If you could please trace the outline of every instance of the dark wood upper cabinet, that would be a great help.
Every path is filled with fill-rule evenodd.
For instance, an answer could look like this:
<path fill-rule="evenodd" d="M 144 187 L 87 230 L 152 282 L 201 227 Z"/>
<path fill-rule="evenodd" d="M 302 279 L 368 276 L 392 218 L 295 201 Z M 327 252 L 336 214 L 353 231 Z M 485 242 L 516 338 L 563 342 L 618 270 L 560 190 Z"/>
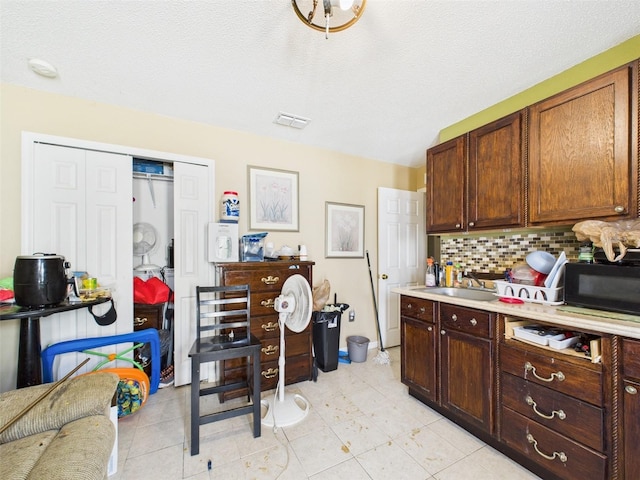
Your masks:
<path fill-rule="evenodd" d="M 610 220 L 637 216 L 634 200 L 637 196 L 637 159 L 630 146 L 634 122 L 631 101 L 634 96 L 631 89 L 637 75 L 636 68 L 629 64 L 565 91 L 530 107 L 529 122 L 529 221 L 532 225 L 572 223 L 588 219 Z"/>
<path fill-rule="evenodd" d="M 467 230 L 523 226 L 524 159 L 522 144 L 522 135 L 523 115 L 521 111 L 496 121 L 470 132 L 469 137 L 468 172 L 468 207 Z"/>
<path fill-rule="evenodd" d="M 466 135 L 448 141 L 428 150 L 426 163 L 427 185 L 426 227 L 427 233 L 450 232 L 461 231 L 465 229 L 466 167 Z"/>

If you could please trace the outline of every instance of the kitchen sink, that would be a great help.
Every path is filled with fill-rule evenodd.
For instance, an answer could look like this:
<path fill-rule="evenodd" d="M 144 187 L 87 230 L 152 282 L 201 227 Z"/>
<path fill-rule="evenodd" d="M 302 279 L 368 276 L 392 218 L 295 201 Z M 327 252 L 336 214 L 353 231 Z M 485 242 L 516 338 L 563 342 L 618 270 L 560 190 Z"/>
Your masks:
<path fill-rule="evenodd" d="M 420 291 L 441 295 L 472 300 L 479 301 L 491 301 L 497 299 L 493 291 L 487 290 L 481 290 L 466 288 L 438 287 L 440 288 L 421 288 Z"/>

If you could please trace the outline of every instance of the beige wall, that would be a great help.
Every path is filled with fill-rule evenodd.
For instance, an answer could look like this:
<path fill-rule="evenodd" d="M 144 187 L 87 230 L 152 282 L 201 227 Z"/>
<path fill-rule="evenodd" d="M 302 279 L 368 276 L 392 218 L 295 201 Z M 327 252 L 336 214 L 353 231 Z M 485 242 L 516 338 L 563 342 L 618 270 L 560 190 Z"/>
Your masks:
<path fill-rule="evenodd" d="M 21 131 L 28 131 L 213 159 L 216 163 L 216 196 L 220 197 L 223 190 L 237 190 L 241 201 L 240 233 L 246 233 L 247 165 L 256 165 L 299 172 L 300 203 L 300 232 L 272 233 L 266 238 L 277 246 L 306 244 L 311 258 L 315 263 L 314 284 L 328 278 L 339 301 L 352 305 L 357 311 L 356 322 L 350 323 L 343 317 L 341 346 L 346 347 L 346 335 L 364 335 L 374 341 L 376 337 L 372 299 L 366 259 L 324 259 L 325 201 L 365 205 L 365 246 L 374 260 L 377 254 L 376 225 L 376 188 L 380 186 L 400 189 L 415 190 L 417 170 L 381 162 L 195 123 L 145 113 L 124 108 L 55 95 L 2 83 L 0 87 L 0 262 L 0 278 L 11 276 L 15 257 L 20 254 L 20 215 Z M 15 386 L 15 361 L 17 357 L 18 321 L 4 321 L 0 326 L 0 392 Z"/>

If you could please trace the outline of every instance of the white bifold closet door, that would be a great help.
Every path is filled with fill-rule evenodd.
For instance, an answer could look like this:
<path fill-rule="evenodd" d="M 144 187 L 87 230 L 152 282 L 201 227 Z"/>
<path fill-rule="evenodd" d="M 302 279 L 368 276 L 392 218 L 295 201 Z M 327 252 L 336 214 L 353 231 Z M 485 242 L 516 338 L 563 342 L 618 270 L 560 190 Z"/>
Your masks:
<path fill-rule="evenodd" d="M 119 319 L 111 326 L 99 326 L 86 309 L 59 314 L 41 319 L 41 348 L 61 341 L 126 333 L 133 331 L 132 321 L 133 309 L 132 288 L 118 288 L 131 283 L 132 256 L 121 252 L 131 252 L 132 236 L 132 158 L 127 155 L 38 143 L 34 147 L 31 205 L 32 213 L 24 220 L 30 223 L 28 243 L 32 250 L 28 253 L 43 252 L 63 255 L 75 271 L 85 271 L 97 278 L 100 285 L 111 288 Z M 56 363 L 59 377 L 81 362 L 86 355 L 63 355 Z M 99 314 L 104 313 L 109 305 L 101 305 L 94 310 Z"/>

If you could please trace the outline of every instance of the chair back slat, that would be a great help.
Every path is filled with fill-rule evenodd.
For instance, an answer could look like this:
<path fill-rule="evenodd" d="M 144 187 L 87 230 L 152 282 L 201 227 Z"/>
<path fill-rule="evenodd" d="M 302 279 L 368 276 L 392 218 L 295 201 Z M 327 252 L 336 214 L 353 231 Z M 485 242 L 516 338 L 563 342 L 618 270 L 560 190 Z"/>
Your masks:
<path fill-rule="evenodd" d="M 209 337 L 214 337 L 217 344 L 231 343 L 239 338 L 250 338 L 250 292 L 249 285 L 235 285 L 233 286 L 206 287 L 200 286 L 196 287 L 196 319 L 197 325 L 196 332 L 198 340 L 205 340 Z"/>

